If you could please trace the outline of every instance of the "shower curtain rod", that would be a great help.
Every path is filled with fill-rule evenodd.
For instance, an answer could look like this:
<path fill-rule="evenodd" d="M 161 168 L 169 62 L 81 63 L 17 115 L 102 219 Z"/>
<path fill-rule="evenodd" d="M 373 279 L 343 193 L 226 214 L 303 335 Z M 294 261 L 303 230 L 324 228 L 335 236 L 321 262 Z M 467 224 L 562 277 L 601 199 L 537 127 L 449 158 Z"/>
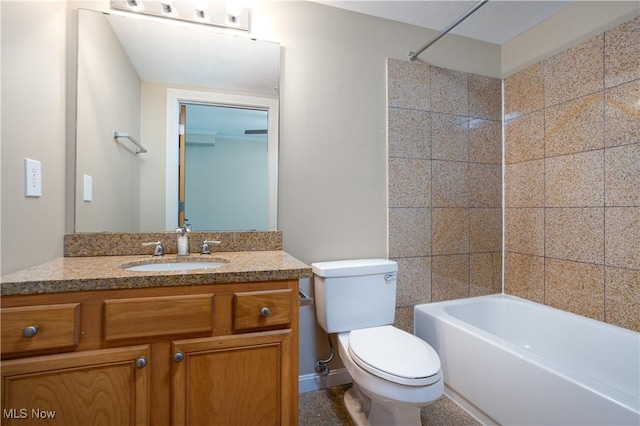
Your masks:
<path fill-rule="evenodd" d="M 436 42 L 463 21 L 476 11 L 482 6 L 490 0 L 481 0 L 465 13 L 439 33 L 439 34 L 417 50 L 418 51 L 411 51 L 408 56 L 411 61 L 415 61 L 420 54 L 425 50 Z"/>

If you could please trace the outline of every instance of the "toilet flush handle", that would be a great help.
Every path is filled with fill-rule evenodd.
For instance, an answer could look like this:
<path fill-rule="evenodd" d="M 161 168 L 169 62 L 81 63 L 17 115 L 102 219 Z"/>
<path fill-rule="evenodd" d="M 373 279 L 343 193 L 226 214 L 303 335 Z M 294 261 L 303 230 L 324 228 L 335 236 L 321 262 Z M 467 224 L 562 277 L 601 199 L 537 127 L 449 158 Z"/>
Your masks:
<path fill-rule="evenodd" d="M 396 273 L 398 272 L 394 272 L 392 273 L 388 273 L 384 275 L 384 278 L 386 282 L 392 281 L 396 279 L 398 274 Z"/>

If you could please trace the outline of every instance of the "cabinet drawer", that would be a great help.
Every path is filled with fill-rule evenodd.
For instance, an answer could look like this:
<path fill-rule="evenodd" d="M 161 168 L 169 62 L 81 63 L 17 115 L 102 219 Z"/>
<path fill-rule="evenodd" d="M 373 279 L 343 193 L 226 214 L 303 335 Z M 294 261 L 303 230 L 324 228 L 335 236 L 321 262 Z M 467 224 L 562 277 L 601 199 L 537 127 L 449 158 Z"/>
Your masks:
<path fill-rule="evenodd" d="M 212 332 L 213 322 L 213 293 L 203 295 L 157 297 L 105 300 L 104 308 L 105 339 L 109 340 L 180 334 Z"/>
<path fill-rule="evenodd" d="M 0 311 L 2 324 L 1 326 L 2 354 L 47 349 L 70 347 L 77 345 L 79 340 L 80 303 L 75 303 L 65 304 L 5 308 Z"/>
<path fill-rule="evenodd" d="M 290 324 L 292 319 L 292 289 L 234 293 L 234 330 L 244 330 L 285 325 Z"/>

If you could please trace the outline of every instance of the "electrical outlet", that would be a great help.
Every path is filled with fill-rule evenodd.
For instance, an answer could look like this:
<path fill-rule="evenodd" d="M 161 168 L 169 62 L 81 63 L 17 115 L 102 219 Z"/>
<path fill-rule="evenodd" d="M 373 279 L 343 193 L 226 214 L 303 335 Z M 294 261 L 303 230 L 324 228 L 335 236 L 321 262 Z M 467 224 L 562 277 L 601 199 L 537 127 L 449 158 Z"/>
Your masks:
<path fill-rule="evenodd" d="M 26 158 L 24 159 L 25 181 L 25 196 L 30 197 L 38 197 L 42 196 L 42 175 L 41 162 L 33 159 Z"/>

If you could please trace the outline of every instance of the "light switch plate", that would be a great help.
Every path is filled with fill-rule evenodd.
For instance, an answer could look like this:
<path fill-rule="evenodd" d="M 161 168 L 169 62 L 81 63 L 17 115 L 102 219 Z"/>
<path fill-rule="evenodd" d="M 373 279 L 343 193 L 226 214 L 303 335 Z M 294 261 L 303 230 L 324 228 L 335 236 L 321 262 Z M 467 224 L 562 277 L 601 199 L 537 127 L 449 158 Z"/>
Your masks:
<path fill-rule="evenodd" d="M 83 196 L 84 194 L 83 201 L 88 202 L 92 201 L 92 176 L 88 175 L 83 175 Z"/>
<path fill-rule="evenodd" d="M 25 196 L 30 197 L 38 197 L 42 196 L 42 175 L 41 162 L 33 159 L 26 158 L 24 159 L 25 181 Z"/>

